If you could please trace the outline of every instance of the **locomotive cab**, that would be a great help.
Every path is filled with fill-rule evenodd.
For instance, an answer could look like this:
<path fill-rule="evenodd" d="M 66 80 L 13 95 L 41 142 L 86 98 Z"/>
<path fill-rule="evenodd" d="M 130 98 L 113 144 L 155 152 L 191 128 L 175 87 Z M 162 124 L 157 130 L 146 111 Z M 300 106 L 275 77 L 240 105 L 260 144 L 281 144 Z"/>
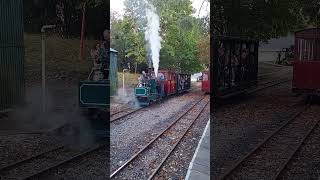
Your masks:
<path fill-rule="evenodd" d="M 156 85 L 157 87 L 156 80 L 153 78 L 144 83 L 139 86 L 141 87 L 135 87 L 134 93 L 135 91 L 135 97 L 136 97 L 138 101 L 141 106 L 146 106 L 150 104 L 150 102 L 157 100 L 158 96 L 157 90 Z"/>

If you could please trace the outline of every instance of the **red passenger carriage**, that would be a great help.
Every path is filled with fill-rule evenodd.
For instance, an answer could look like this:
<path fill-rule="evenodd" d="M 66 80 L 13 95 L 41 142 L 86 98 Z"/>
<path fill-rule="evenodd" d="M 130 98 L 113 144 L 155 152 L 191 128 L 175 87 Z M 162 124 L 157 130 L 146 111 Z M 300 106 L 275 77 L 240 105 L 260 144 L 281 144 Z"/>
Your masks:
<path fill-rule="evenodd" d="M 201 82 L 202 86 L 201 87 L 203 92 L 208 93 L 210 93 L 210 73 L 209 71 L 205 71 L 203 72 L 202 73 L 202 84 Z"/>
<path fill-rule="evenodd" d="M 166 70 L 159 70 L 158 72 L 163 74 L 165 78 L 164 86 L 165 94 L 167 95 L 171 95 L 176 93 L 176 81 L 175 83 L 176 77 L 176 73 L 172 71 Z"/>
<path fill-rule="evenodd" d="M 295 60 L 293 64 L 293 84 L 292 91 L 298 93 L 303 93 L 309 95 L 320 95 L 320 28 L 313 28 L 311 29 L 307 29 L 299 31 L 295 33 Z"/>

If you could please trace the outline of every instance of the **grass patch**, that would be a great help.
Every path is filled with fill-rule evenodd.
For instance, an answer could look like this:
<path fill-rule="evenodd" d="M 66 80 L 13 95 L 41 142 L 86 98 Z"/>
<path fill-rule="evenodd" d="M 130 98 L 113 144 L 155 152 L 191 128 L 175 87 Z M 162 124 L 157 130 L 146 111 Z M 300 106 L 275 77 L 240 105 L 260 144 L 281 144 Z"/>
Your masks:
<path fill-rule="evenodd" d="M 89 51 L 93 45 L 97 41 L 93 40 L 86 40 L 84 43 L 84 56 L 83 61 L 79 61 L 80 43 L 80 39 L 62 39 L 55 35 L 46 37 L 46 71 L 47 79 L 58 79 L 65 78 L 78 80 L 81 79 L 86 78 L 92 66 L 92 60 L 91 62 Z M 25 57 L 25 75 L 26 83 L 31 83 L 40 82 L 41 78 L 41 55 L 42 51 L 41 46 L 41 34 L 30 34 L 24 33 Z"/>
<path fill-rule="evenodd" d="M 125 73 L 125 86 L 128 88 L 133 88 L 137 86 L 138 82 L 138 76 L 139 78 L 140 74 L 129 73 Z M 123 74 L 122 72 L 118 72 L 118 84 L 119 88 L 122 88 L 122 84 L 123 84 L 122 80 L 123 78 Z"/>

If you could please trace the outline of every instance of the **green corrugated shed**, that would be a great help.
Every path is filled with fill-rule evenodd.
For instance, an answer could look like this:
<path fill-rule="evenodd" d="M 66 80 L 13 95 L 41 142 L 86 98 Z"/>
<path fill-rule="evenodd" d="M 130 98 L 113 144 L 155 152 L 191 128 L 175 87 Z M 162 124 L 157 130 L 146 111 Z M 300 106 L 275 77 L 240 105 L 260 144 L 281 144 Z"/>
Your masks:
<path fill-rule="evenodd" d="M 110 95 L 112 96 L 116 95 L 118 86 L 118 82 L 117 71 L 118 73 L 117 61 L 118 51 L 114 50 L 115 49 L 110 48 L 110 67 L 109 71 L 110 87 Z"/>
<path fill-rule="evenodd" d="M 23 0 L 0 0 L 0 66 L 0 111 L 11 108 L 21 102 L 24 97 L 24 44 L 23 35 L 24 31 L 23 24 Z"/>

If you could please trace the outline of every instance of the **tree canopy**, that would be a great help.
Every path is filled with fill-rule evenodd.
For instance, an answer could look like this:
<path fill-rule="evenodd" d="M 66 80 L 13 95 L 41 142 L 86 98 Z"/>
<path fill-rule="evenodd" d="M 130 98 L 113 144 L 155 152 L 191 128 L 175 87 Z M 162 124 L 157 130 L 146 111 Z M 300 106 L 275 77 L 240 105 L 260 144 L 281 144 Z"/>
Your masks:
<path fill-rule="evenodd" d="M 320 5 L 318 0 L 274 0 L 214 0 L 212 5 L 213 9 L 211 9 L 212 15 L 212 31 L 218 35 L 223 35 L 247 37 L 265 41 L 272 38 L 278 38 L 276 37 L 287 35 L 288 32 L 297 30 L 305 27 L 309 25 L 315 26 L 319 25 L 319 15 Z"/>
<path fill-rule="evenodd" d="M 193 10 L 191 0 L 148 0 L 146 1 L 154 6 L 160 19 L 160 33 L 162 40 L 160 54 L 160 69 L 169 69 L 177 71 L 192 73 L 200 71 L 209 65 L 209 14 L 204 18 L 197 18 L 192 16 Z M 147 6 L 146 2 L 142 0 L 124 0 L 125 8 L 124 17 L 121 19 L 111 18 L 111 46 L 119 51 L 120 56 L 119 61 L 123 65 L 122 68 L 126 68 L 127 63 L 138 63 L 140 68 L 137 69 L 140 70 L 147 67 L 147 60 L 149 53 L 147 43 L 144 39 L 144 33 L 146 26 L 146 15 L 145 11 Z M 206 50 L 208 56 L 204 55 Z M 111 17 L 115 16 L 117 14 L 113 14 Z"/>
<path fill-rule="evenodd" d="M 45 0 L 47 1 L 39 0 L 24 0 L 24 23 L 26 32 L 35 33 L 39 33 L 42 26 L 46 24 L 54 24 L 59 25 L 58 18 L 56 12 L 56 5 L 61 2 L 63 5 L 63 13 L 65 21 L 65 33 L 66 37 L 79 37 L 81 32 L 82 10 L 83 4 L 86 3 L 86 17 L 85 30 L 86 36 L 90 36 L 96 38 L 101 38 L 102 33 L 104 29 L 106 29 L 109 22 L 109 13 L 108 11 L 109 1 L 101 0 Z"/>

